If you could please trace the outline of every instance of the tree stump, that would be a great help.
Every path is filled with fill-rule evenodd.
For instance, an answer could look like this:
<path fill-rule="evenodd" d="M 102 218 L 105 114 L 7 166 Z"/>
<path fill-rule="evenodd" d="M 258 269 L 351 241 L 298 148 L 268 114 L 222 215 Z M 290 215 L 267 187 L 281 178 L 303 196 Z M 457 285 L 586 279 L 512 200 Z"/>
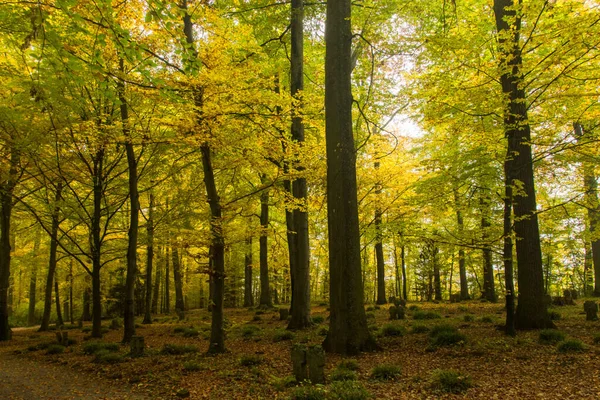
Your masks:
<path fill-rule="evenodd" d="M 138 357 L 143 355 L 145 350 L 144 336 L 133 336 L 131 337 L 130 346 L 130 355 L 133 357 Z"/>
<path fill-rule="evenodd" d="M 586 313 L 586 320 L 589 321 L 597 321 L 598 319 L 598 304 L 594 301 L 585 301 L 584 306 L 584 310 Z"/>
<path fill-rule="evenodd" d="M 396 307 L 397 311 L 397 319 L 405 319 L 405 308 L 402 306 L 398 306 Z"/>
<path fill-rule="evenodd" d="M 392 305 L 389 309 L 389 318 L 390 320 L 394 320 L 398 319 L 398 309 L 396 306 Z"/>
<path fill-rule="evenodd" d="M 289 314 L 289 310 L 286 308 L 280 308 L 279 311 L 280 316 L 280 320 L 282 320 L 283 321 L 288 319 Z"/>
<path fill-rule="evenodd" d="M 292 348 L 291 352 L 291 356 L 293 367 L 293 373 L 296 381 L 300 383 L 308 379 L 307 366 L 307 346 L 300 344 L 295 344 Z"/>
<path fill-rule="evenodd" d="M 308 373 L 311 383 L 316 384 L 325 384 L 325 374 L 324 370 L 325 362 L 325 353 L 323 349 L 320 345 L 309 347 L 307 355 Z"/>

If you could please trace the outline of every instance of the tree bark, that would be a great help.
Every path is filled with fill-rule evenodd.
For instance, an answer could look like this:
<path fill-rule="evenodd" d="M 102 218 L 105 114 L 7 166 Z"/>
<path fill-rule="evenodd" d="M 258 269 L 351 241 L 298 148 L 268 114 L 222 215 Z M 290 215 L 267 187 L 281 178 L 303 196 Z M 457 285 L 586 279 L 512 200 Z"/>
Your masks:
<path fill-rule="evenodd" d="M 248 235 L 246 239 L 246 246 L 244 274 L 244 307 L 250 307 L 254 305 L 254 302 L 252 288 L 252 236 Z"/>
<path fill-rule="evenodd" d="M 96 152 L 93 158 L 93 206 L 91 238 L 92 274 L 92 329 L 91 336 L 95 338 L 102 338 L 101 323 L 102 312 L 101 295 L 101 288 L 100 271 L 102 266 L 101 261 L 101 248 L 102 244 L 101 231 L 102 201 L 104 190 L 104 166 L 105 149 L 101 146 Z"/>
<path fill-rule="evenodd" d="M 407 276 L 405 258 L 405 244 L 403 243 L 401 247 L 401 258 L 402 276 L 403 292 L 403 296 L 404 300 L 408 300 L 407 295 Z"/>
<path fill-rule="evenodd" d="M 152 280 L 153 267 L 154 249 L 154 220 L 153 216 L 154 210 L 154 196 L 152 192 L 149 195 L 149 203 L 148 218 L 146 227 L 147 233 L 147 257 L 146 272 L 145 293 L 146 291 L 145 300 L 145 310 L 143 324 L 152 324 L 152 318 L 151 314 L 153 302 L 153 296 L 152 289 L 153 291 Z"/>
<path fill-rule="evenodd" d="M 513 193 L 514 229 L 517 237 L 516 248 L 518 270 L 519 298 L 515 320 L 517 329 L 542 329 L 554 326 L 547 311 L 547 305 L 544 300 L 543 270 L 538 220 L 536 210 L 536 198 L 534 182 L 530 127 L 528 120 L 526 97 L 522 84 L 522 58 L 520 40 L 521 17 L 516 14 L 514 0 L 494 0 L 494 9 L 499 45 L 500 65 L 503 72 L 500 78 L 503 93 L 505 97 L 504 128 L 508 143 L 510 170 L 510 185 L 520 185 L 519 193 Z"/>
<path fill-rule="evenodd" d="M 63 326 L 64 322 L 61 310 L 61 305 L 59 291 L 58 274 L 55 268 L 54 284 L 55 298 L 56 316 L 57 314 L 56 321 L 56 325 L 59 326 Z"/>
<path fill-rule="evenodd" d="M 157 263 L 154 282 L 153 291 L 151 310 L 151 313 L 158 314 L 158 302 L 160 295 L 161 271 L 161 262 L 162 250 L 160 246 L 158 248 Z"/>
<path fill-rule="evenodd" d="M 139 227 L 139 199 L 138 182 L 137 161 L 130 133 L 128 117 L 128 104 L 125 97 L 125 85 L 123 79 L 117 80 L 117 88 L 120 104 L 120 114 L 122 125 L 122 130 L 126 141 L 125 145 L 128 168 L 129 202 L 130 207 L 127 256 L 127 267 L 125 289 L 124 318 L 124 332 L 122 342 L 127 344 L 135 334 L 135 284 L 137 272 L 137 246 Z M 119 59 L 120 73 L 125 74 L 123 58 Z"/>
<path fill-rule="evenodd" d="M 459 268 L 460 290 L 460 296 L 461 300 L 469 300 L 470 298 L 468 287 L 467 277 L 466 270 L 466 265 L 465 252 L 463 248 L 459 245 L 458 258 Z M 462 237 L 464 229 L 464 224 L 462 212 L 461 207 L 461 202 L 459 196 L 458 189 L 454 187 L 453 191 L 456 210 L 456 215 L 458 231 L 459 237 L 463 238 Z"/>
<path fill-rule="evenodd" d="M 172 248 L 172 265 L 174 281 L 175 289 L 175 309 L 178 316 L 179 320 L 183 320 L 185 317 L 184 303 L 183 290 L 183 283 L 180 265 L 178 246 L 176 242 L 175 242 Z"/>
<path fill-rule="evenodd" d="M 28 326 L 33 326 L 36 322 L 35 313 L 36 299 L 37 283 L 38 261 L 38 255 L 40 246 L 41 238 L 41 231 L 37 229 L 34 241 L 33 256 L 31 262 L 30 282 L 29 289 L 29 296 L 28 319 Z"/>
<path fill-rule="evenodd" d="M 494 271 L 492 261 L 492 251 L 491 246 L 488 242 L 489 238 L 488 230 L 491 226 L 490 216 L 491 210 L 490 199 L 486 188 L 486 193 L 480 198 L 481 212 L 481 222 L 483 251 L 483 271 L 484 283 L 483 287 L 484 291 L 484 295 L 487 300 L 495 303 L 497 300 L 494 281 Z"/>
<path fill-rule="evenodd" d="M 434 290 L 434 299 L 437 301 L 442 301 L 441 280 L 440 267 L 438 258 L 439 249 L 436 243 L 432 241 L 431 246 L 431 258 L 433 265 Z"/>
<path fill-rule="evenodd" d="M 260 274 L 260 294 L 259 307 L 272 307 L 272 303 L 269 278 L 268 263 L 268 237 L 269 215 L 269 191 L 266 189 L 262 191 L 260 198 L 261 211 L 260 216 L 260 223 L 261 227 L 259 241 L 259 252 Z M 261 183 L 266 183 L 266 176 L 261 173 Z"/>
<path fill-rule="evenodd" d="M 505 294 L 506 317 L 505 333 L 510 336 L 516 336 L 515 321 L 515 294 L 514 285 L 513 262 L 512 224 L 512 187 L 510 177 L 510 169 L 509 154 L 507 153 L 506 159 L 504 164 L 505 184 L 503 219 L 503 257 L 504 261 L 506 296 Z"/>
<path fill-rule="evenodd" d="M 49 327 L 52 304 L 52 297 L 53 283 L 55 276 L 57 261 L 58 232 L 59 228 L 59 220 L 60 208 L 59 203 L 62 197 L 62 183 L 59 182 L 56 187 L 55 195 L 51 219 L 50 238 L 50 250 L 48 266 L 48 272 L 46 282 L 44 297 L 44 307 L 41 324 L 39 331 L 47 331 Z"/>
<path fill-rule="evenodd" d="M 363 285 L 361 278 L 360 241 L 358 214 L 356 172 L 356 157 L 352 130 L 351 55 L 352 36 L 351 25 L 351 0 L 328 0 L 327 5 L 326 33 L 325 92 L 326 126 L 328 230 L 329 234 L 330 300 L 330 328 L 323 344 L 324 349 L 329 352 L 344 354 L 355 354 L 362 351 L 369 351 L 379 348 L 368 329 L 364 303 Z"/>
<path fill-rule="evenodd" d="M 0 341 L 11 340 L 12 332 L 8 321 L 9 313 L 9 303 L 8 299 L 10 284 L 11 241 L 10 239 L 12 210 L 13 204 L 13 192 L 17 182 L 17 170 L 20 160 L 20 155 L 13 143 L 10 150 L 10 164 L 7 178 L 0 183 Z"/>
<path fill-rule="evenodd" d="M 300 163 L 296 162 L 295 168 L 300 174 L 292 183 L 293 196 L 301 206 L 294 209 L 293 216 L 296 261 L 293 270 L 294 278 L 292 290 L 291 318 L 287 329 L 302 329 L 312 325 L 310 314 L 310 256 L 307 203 L 308 196 L 306 179 L 301 173 L 306 169 Z M 304 89 L 303 56 L 303 42 L 304 34 L 303 23 L 304 15 L 303 0 L 292 0 L 291 7 L 291 94 L 298 102 L 298 108 L 302 107 L 301 93 Z M 292 138 L 302 149 L 305 139 L 304 126 L 300 109 L 293 109 L 291 132 Z"/>

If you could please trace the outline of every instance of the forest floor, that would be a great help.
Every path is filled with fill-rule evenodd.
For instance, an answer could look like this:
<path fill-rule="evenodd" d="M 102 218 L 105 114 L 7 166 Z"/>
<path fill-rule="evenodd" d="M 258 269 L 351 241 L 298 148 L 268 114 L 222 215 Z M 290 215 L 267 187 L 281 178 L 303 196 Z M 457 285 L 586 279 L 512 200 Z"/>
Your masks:
<path fill-rule="evenodd" d="M 226 309 L 227 353 L 215 356 L 207 356 L 210 314 L 202 309 L 189 311 L 184 322 L 170 316 L 157 317 L 152 325 L 138 325 L 137 334 L 145 337 L 146 356 L 135 358 L 128 357 L 128 347 L 119 344 L 123 330 L 110 330 L 107 320 L 103 343 L 111 343 L 113 348 L 93 355 L 88 325 L 68 330 L 69 339 L 77 341 L 58 354 L 51 354 L 56 332 L 38 333 L 30 329 L 15 330 L 11 341 L 0 344 L 0 399 L 48 398 L 165 399 L 188 397 L 192 399 L 288 399 L 299 389 L 288 381 L 292 373 L 290 350 L 293 343 L 321 344 L 328 325 L 326 306 L 315 306 L 312 314 L 320 322 L 312 329 L 285 335 L 286 321 L 280 321 L 277 309 L 265 311 L 234 309 Z M 374 399 L 600 399 L 600 375 L 597 370 L 600 351 L 600 322 L 586 322 L 581 299 L 577 305 L 551 308 L 561 318 L 554 322 L 567 339 L 580 340 L 584 347 L 579 351 L 560 352 L 556 344 L 544 344 L 539 341 L 540 331 L 521 332 L 514 338 L 505 336 L 497 327 L 504 322 L 503 305 L 473 301 L 454 304 L 410 303 L 406 319 L 392 322 L 388 320 L 388 306 L 368 310 L 369 323 L 383 350 L 372 353 L 365 353 L 353 358 L 358 366 L 357 378 Z M 434 386 L 434 370 L 456 370 L 463 376 L 469 376 L 473 386 L 461 393 L 447 393 Z M 467 338 L 452 346 L 432 346 L 429 329 L 442 324 L 450 324 Z M 401 373 L 389 381 L 374 380 L 370 373 L 374 367 L 382 364 L 399 366 Z M 337 355 L 327 355 L 325 370 L 330 379 L 343 358 Z M 324 393 L 330 390 L 330 385 L 318 387 Z M 426 315 L 435 319 L 414 319 Z M 55 392 L 53 386 L 65 388 Z"/>

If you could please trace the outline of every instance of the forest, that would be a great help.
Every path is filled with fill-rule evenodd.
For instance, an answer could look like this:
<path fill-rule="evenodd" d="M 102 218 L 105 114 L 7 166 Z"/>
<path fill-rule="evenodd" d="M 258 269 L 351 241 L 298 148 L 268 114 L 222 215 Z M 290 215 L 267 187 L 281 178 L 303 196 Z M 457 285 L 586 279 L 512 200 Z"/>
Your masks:
<path fill-rule="evenodd" d="M 600 293 L 600 145 L 600 2 L 596 0 L 221 0 L 1 0 L 0 5 L 0 301 L 0 398 L 250 398 L 255 399 L 600 398 L 600 380 L 593 364 L 600 351 L 600 324 L 597 316 Z M 63 384 L 39 385 L 61 376 Z"/>

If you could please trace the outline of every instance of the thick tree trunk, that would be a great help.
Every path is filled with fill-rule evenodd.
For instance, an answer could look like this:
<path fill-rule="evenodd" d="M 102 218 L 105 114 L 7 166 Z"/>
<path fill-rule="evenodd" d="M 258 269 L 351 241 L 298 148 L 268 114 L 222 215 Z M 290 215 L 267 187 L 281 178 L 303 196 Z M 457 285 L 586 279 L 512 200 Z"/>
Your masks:
<path fill-rule="evenodd" d="M 505 183 L 504 208 L 503 213 L 503 254 L 505 274 L 505 281 L 506 293 L 505 297 L 506 313 L 506 319 L 505 332 L 507 335 L 516 336 L 515 321 L 515 294 L 514 285 L 513 262 L 512 224 L 512 187 L 510 177 L 510 167 L 509 156 L 507 152 L 507 158 L 504 163 Z"/>
<path fill-rule="evenodd" d="M 516 250 L 518 269 L 519 298 L 516 314 L 516 328 L 521 329 L 540 329 L 554 326 L 547 311 L 547 305 L 544 300 L 543 270 L 538 220 L 536 210 L 536 198 L 534 182 L 530 127 L 528 120 L 526 97 L 522 84 L 522 74 L 521 70 L 522 60 L 519 40 L 521 20 L 516 14 L 514 0 L 494 0 L 494 9 L 498 34 L 501 71 L 507 71 L 500 78 L 506 102 L 504 113 L 504 128 L 508 143 L 510 170 L 510 185 L 518 184 L 520 188 L 519 193 L 513 193 L 514 229 L 517 237 Z"/>
<path fill-rule="evenodd" d="M 260 223 L 261 227 L 259 241 L 259 252 L 260 274 L 260 294 L 259 307 L 272 307 L 272 302 L 270 288 L 268 265 L 268 237 L 269 215 L 269 191 L 266 189 L 262 191 L 260 198 L 261 211 L 260 216 Z M 266 177 L 263 173 L 261 176 L 261 182 L 266 184 Z"/>
<path fill-rule="evenodd" d="M 149 193 L 149 205 L 147 225 L 147 259 L 146 272 L 145 293 L 146 291 L 145 300 L 145 312 L 143 322 L 145 324 L 152 324 L 152 318 L 151 314 L 153 303 L 153 296 L 152 289 L 153 291 L 152 280 L 153 267 L 154 249 L 154 220 L 153 216 L 154 210 L 154 198 L 153 193 Z"/>
<path fill-rule="evenodd" d="M 308 196 L 306 179 L 302 174 L 305 169 L 303 165 L 297 163 L 294 168 L 301 174 L 292 183 L 293 197 L 302 205 L 293 210 L 293 220 L 296 244 L 295 249 L 296 260 L 293 271 L 294 277 L 292 292 L 291 318 L 287 329 L 301 329 L 311 326 L 310 307 L 310 256 L 307 203 Z M 304 0 L 292 0 L 291 5 L 291 94 L 294 98 L 298 98 L 304 88 L 303 57 L 303 40 L 304 36 L 303 21 L 304 13 L 303 4 Z M 304 129 L 301 113 L 294 109 L 291 130 L 292 138 L 302 148 L 305 140 Z"/>
<path fill-rule="evenodd" d="M 127 141 L 125 145 L 128 168 L 129 202 L 130 208 L 127 256 L 127 267 L 125 289 L 124 316 L 124 332 L 122 342 L 127 344 L 135 334 L 135 286 L 137 271 L 137 246 L 139 226 L 139 197 L 138 184 L 137 161 L 130 135 L 128 123 L 128 105 L 125 98 L 125 88 L 123 80 L 117 80 L 117 86 L 120 103 L 120 112 L 123 134 Z M 119 60 L 121 73 L 125 74 L 123 58 Z"/>
<path fill-rule="evenodd" d="M 175 289 L 175 309 L 178 316 L 179 320 L 183 320 L 185 317 L 184 305 L 183 286 L 183 282 L 181 272 L 180 264 L 179 253 L 176 240 L 172 249 L 172 265 L 174 281 Z"/>
<path fill-rule="evenodd" d="M 29 296 L 28 319 L 28 326 L 33 326 L 36 322 L 35 313 L 36 299 L 37 283 L 38 261 L 39 260 L 38 255 L 40 246 L 41 238 L 41 231 L 37 229 L 34 243 L 33 254 L 31 262 L 30 282 L 29 289 Z"/>
<path fill-rule="evenodd" d="M 434 290 L 434 300 L 438 301 L 442 301 L 441 281 L 441 277 L 439 261 L 438 252 L 439 254 L 439 249 L 436 243 L 434 241 L 432 244 L 431 250 L 433 266 Z"/>
<path fill-rule="evenodd" d="M 92 319 L 91 308 L 91 291 L 90 289 L 88 280 L 86 278 L 85 287 L 83 293 L 83 297 L 82 301 L 83 305 L 82 315 L 81 317 L 82 321 L 91 321 Z"/>
<path fill-rule="evenodd" d="M 250 307 L 254 305 L 254 302 L 252 288 L 252 240 L 252 236 L 249 235 L 246 239 L 246 246 L 244 274 L 244 307 Z"/>
<path fill-rule="evenodd" d="M 491 210 L 490 199 L 486 189 L 486 194 L 480 198 L 481 212 L 482 244 L 483 242 L 483 271 L 484 283 L 483 287 L 484 291 L 484 297 L 491 302 L 496 302 L 497 300 L 494 281 L 494 271 L 492 261 L 492 251 L 491 246 L 488 242 L 489 238 L 488 230 L 491 226 L 490 216 Z"/>
<path fill-rule="evenodd" d="M 44 296 L 44 307 L 41 324 L 39 331 L 47 331 L 49 327 L 52 304 L 52 296 L 53 284 L 55 277 L 57 261 L 58 232 L 59 228 L 59 218 L 60 208 L 58 204 L 62 196 L 62 184 L 58 183 L 56 187 L 55 196 L 51 220 L 50 237 L 50 250 L 48 266 L 48 271 Z"/>
<path fill-rule="evenodd" d="M 93 175 L 94 179 L 93 188 L 93 203 L 94 205 L 92 219 L 91 245 L 92 267 L 92 329 L 91 336 L 95 338 L 102 338 L 101 323 L 102 312 L 100 271 L 102 266 L 101 261 L 101 248 L 102 244 L 101 233 L 102 200 L 104 191 L 104 170 L 103 166 L 104 162 L 105 150 L 101 146 L 97 151 L 93 159 Z"/>
<path fill-rule="evenodd" d="M 324 349 L 329 352 L 350 354 L 377 349 L 377 344 L 369 332 L 364 306 L 363 285 L 361 279 L 360 240 L 358 214 L 356 172 L 356 158 L 352 128 L 351 57 L 352 35 L 350 18 L 351 14 L 351 0 L 328 0 L 327 6 L 326 34 L 325 91 L 326 123 L 327 178 L 327 193 L 329 245 L 330 289 L 330 328 L 323 344 Z"/>

